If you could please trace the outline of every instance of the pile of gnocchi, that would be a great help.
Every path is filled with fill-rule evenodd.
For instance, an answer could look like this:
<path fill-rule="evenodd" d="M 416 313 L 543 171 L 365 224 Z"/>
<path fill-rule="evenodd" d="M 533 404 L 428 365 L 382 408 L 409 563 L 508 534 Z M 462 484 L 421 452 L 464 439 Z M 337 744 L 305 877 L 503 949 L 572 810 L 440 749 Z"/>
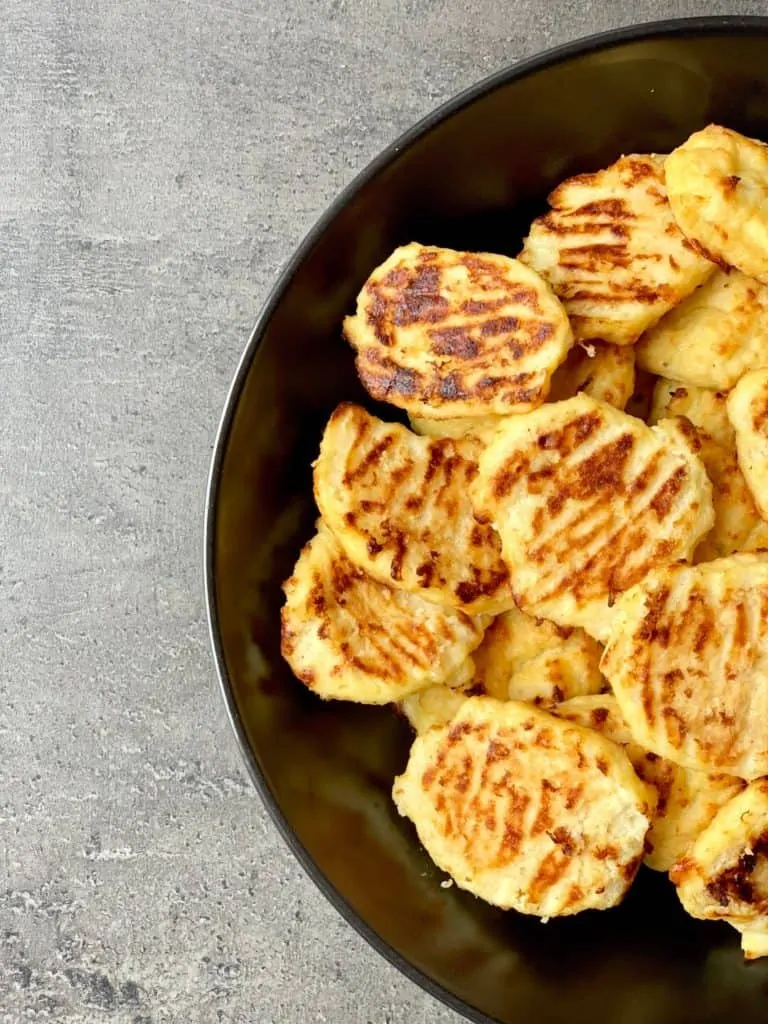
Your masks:
<path fill-rule="evenodd" d="M 668 874 L 686 910 L 696 918 L 727 921 L 738 931 L 746 958 L 768 955 L 768 145 L 710 124 L 668 155 L 624 155 L 608 168 L 566 180 L 550 195 L 548 211 L 534 222 L 517 258 L 408 243 L 371 273 L 343 327 L 369 395 L 402 411 L 389 423 L 348 402 L 331 414 L 313 470 L 318 526 L 283 588 L 282 650 L 296 677 L 321 698 L 396 706 L 415 729 L 408 763 L 394 783 L 393 799 L 436 864 L 459 886 L 492 904 L 543 918 L 613 907 L 623 899 L 642 864 Z"/>

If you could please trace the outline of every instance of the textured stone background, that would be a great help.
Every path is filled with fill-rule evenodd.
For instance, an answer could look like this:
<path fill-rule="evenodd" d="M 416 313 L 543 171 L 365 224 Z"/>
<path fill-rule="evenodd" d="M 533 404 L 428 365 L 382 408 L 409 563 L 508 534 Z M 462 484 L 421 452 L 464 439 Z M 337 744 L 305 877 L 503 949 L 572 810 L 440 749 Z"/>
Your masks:
<path fill-rule="evenodd" d="M 175 0 L 3 0 L 0 34 L 0 468 L 0 1021 L 111 1021 L 127 1024 L 246 1022 L 298 1024 L 445 1024 L 458 1019 L 394 972 L 344 924 L 292 861 L 247 782 L 218 697 L 203 619 L 200 552 L 204 486 L 214 432 L 228 385 L 251 324 L 281 264 L 334 195 L 392 137 L 451 94 L 510 61 L 587 32 L 670 15 L 767 12 L 766 2 L 575 0 Z"/>

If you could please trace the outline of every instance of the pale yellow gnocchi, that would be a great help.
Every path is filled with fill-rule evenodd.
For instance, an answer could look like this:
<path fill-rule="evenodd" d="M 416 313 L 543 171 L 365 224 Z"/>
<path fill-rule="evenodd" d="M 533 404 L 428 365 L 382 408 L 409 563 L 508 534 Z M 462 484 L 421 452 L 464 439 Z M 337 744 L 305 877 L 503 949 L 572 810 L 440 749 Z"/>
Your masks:
<path fill-rule="evenodd" d="M 667 157 L 664 170 L 667 193 L 674 217 L 682 232 L 704 256 L 726 268 L 733 267 L 768 284 L 768 145 L 719 125 L 710 125 L 693 135 Z"/>

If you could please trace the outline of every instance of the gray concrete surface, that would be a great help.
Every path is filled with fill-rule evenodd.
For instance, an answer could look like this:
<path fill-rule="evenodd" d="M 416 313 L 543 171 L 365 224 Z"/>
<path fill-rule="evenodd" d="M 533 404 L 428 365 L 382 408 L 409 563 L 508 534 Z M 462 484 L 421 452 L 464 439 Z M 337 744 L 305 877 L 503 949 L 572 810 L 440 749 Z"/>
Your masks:
<path fill-rule="evenodd" d="M 447 1024 L 458 1019 L 389 968 L 337 916 L 294 864 L 245 778 L 216 690 L 203 617 L 201 586 L 201 532 L 204 485 L 217 418 L 249 328 L 280 265 L 336 192 L 391 138 L 452 93 L 507 62 L 589 31 L 670 15 L 766 12 L 766 2 L 477 0 L 188 0 L 3 0 L 0 44 L 0 591 L 0 1021 L 35 1022 L 370 1024 Z"/>

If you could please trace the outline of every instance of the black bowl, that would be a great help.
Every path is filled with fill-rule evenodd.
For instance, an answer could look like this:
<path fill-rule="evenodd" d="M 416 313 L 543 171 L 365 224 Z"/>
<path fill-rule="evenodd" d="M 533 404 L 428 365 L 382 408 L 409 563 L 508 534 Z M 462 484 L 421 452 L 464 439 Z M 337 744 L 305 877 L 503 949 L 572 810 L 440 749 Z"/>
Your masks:
<path fill-rule="evenodd" d="M 324 422 L 340 399 L 364 400 L 340 326 L 368 272 L 398 244 L 415 241 L 515 255 L 526 226 L 552 186 L 570 174 L 600 168 L 626 152 L 665 152 L 711 120 L 768 139 L 768 19 L 732 18 L 665 23 L 606 34 L 549 52 L 490 78 L 430 116 L 386 151 L 347 189 L 302 245 L 275 287 L 249 342 L 227 402 L 212 466 L 207 514 L 206 579 L 211 633 L 225 701 L 251 776 L 281 832 L 306 870 L 351 924 L 404 973 L 475 1022 L 619 1022 L 623 1024 L 764 1024 L 768 1019 L 768 963 L 744 964 L 735 933 L 723 924 L 701 924 L 685 916 L 667 880 L 644 869 L 624 906 L 549 923 L 495 910 L 455 888 L 446 890 L 407 822 L 397 817 L 389 796 L 393 777 L 405 764 L 409 739 L 407 727 L 390 710 L 320 703 L 293 679 L 279 652 L 280 588 L 314 522 L 310 470 Z"/>

